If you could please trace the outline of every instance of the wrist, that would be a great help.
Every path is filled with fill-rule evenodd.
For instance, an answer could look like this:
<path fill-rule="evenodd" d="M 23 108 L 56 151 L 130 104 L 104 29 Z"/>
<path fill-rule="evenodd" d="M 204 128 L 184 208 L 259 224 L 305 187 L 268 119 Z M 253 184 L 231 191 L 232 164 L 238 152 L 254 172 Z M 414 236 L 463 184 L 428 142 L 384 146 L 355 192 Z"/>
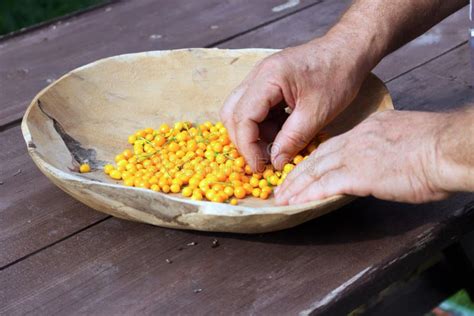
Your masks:
<path fill-rule="evenodd" d="M 372 21 L 365 16 L 361 15 L 357 12 L 351 12 L 350 14 L 346 14 L 339 22 L 328 31 L 324 37 L 325 41 L 333 43 L 338 49 L 344 52 L 351 57 L 353 62 L 361 73 L 368 74 L 381 60 L 387 53 L 388 49 L 387 38 L 384 31 L 380 29 L 381 26 Z"/>
<path fill-rule="evenodd" d="M 318 62 L 325 61 L 325 67 L 330 71 L 332 76 L 337 80 L 343 82 L 348 82 L 357 90 L 370 72 L 377 63 L 367 54 L 365 46 L 357 45 L 355 39 L 350 39 L 340 33 L 336 34 L 328 34 L 313 40 L 303 45 L 308 56 L 318 56 Z"/>
<path fill-rule="evenodd" d="M 473 107 L 451 113 L 441 114 L 444 118 L 436 137 L 435 147 L 436 164 L 434 165 L 435 171 L 435 182 L 437 187 L 447 192 L 474 191 L 474 109 Z"/>

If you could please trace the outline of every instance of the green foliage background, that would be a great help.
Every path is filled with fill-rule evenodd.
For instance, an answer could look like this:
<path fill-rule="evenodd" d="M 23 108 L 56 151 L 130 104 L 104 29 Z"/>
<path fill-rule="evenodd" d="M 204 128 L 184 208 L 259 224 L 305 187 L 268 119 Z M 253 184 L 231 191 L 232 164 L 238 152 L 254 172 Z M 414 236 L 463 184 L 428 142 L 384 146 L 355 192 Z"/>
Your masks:
<path fill-rule="evenodd" d="M 104 0 L 0 0 L 0 35 L 4 35 L 13 31 L 45 21 L 76 11 L 104 2 Z"/>

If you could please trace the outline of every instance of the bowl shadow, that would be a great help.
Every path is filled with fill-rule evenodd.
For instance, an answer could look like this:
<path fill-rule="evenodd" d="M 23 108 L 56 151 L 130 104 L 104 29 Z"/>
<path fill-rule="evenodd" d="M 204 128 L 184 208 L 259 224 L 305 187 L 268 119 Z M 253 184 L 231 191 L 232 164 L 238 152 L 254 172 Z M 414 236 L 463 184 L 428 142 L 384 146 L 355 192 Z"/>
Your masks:
<path fill-rule="evenodd" d="M 440 223 L 469 201 L 474 201 L 474 193 L 461 193 L 454 195 L 448 199 L 438 202 L 419 204 L 412 204 L 383 201 L 372 197 L 361 198 L 335 211 L 295 227 L 280 231 L 261 234 L 249 235 L 226 233 L 199 232 L 195 231 L 189 232 L 193 234 L 217 238 L 221 237 L 230 238 L 262 243 L 297 245 L 307 245 L 353 243 L 362 241 L 382 239 L 391 236 L 399 236 L 407 233 L 421 226 L 432 223 Z"/>

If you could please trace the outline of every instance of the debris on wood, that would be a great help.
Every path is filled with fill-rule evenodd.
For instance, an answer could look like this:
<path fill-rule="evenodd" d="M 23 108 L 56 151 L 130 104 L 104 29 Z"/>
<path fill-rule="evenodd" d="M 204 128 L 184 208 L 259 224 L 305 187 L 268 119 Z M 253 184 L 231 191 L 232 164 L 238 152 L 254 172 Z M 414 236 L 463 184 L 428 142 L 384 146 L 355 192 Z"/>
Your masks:
<path fill-rule="evenodd" d="M 171 264 L 173 261 L 172 260 L 167 258 L 165 261 L 167 262 L 165 263 Z"/>
<path fill-rule="evenodd" d="M 18 169 L 15 173 L 15 174 L 12 175 L 15 176 L 22 174 L 20 173 L 22 173 L 22 169 Z"/>
<path fill-rule="evenodd" d="M 216 248 L 220 246 L 220 244 L 218 240 L 216 239 L 215 238 L 212 242 L 211 248 Z"/>
<path fill-rule="evenodd" d="M 154 40 L 161 39 L 162 37 L 162 35 L 158 34 L 153 34 L 148 37 L 152 40 Z"/>
<path fill-rule="evenodd" d="M 193 246 L 197 245 L 197 242 L 193 242 L 195 241 L 188 243 L 187 246 Z"/>
<path fill-rule="evenodd" d="M 202 289 L 200 288 L 195 289 L 193 291 L 194 293 L 198 293 L 202 292 Z"/>
<path fill-rule="evenodd" d="M 4 182 L 0 180 L 0 185 L 3 185 L 4 183 Z"/>

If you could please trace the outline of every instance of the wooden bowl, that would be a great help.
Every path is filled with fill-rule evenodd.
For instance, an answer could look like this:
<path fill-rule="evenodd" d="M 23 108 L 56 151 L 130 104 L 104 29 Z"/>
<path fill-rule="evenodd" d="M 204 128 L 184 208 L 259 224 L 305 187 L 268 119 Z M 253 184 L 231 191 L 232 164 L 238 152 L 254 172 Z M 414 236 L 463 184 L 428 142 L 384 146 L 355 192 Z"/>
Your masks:
<path fill-rule="evenodd" d="M 70 195 L 94 209 L 120 218 L 172 228 L 245 233 L 257 233 L 273 231 L 292 227 L 338 208 L 352 200 L 349 196 L 334 196 L 326 199 L 300 205 L 276 206 L 272 198 L 265 201 L 248 197 L 237 205 L 193 201 L 175 194 L 168 195 L 144 189 L 124 186 L 105 176 L 101 167 L 105 164 L 111 162 L 116 154 L 128 146 L 127 136 L 136 130 L 150 126 L 155 127 L 164 122 L 172 123 L 179 120 L 198 122 L 218 120 L 218 111 L 226 97 L 241 81 L 256 63 L 277 50 L 260 49 L 223 50 L 216 49 L 185 49 L 181 50 L 145 52 L 107 58 L 73 70 L 41 91 L 32 101 L 23 118 L 22 131 L 31 157 L 41 171 L 55 184 Z M 349 129 L 373 112 L 393 108 L 388 91 L 379 79 L 370 74 L 354 103 L 326 129 L 330 134 L 335 135 Z M 78 165 L 83 162 L 89 162 L 93 171 L 85 174 L 78 173 Z"/>

